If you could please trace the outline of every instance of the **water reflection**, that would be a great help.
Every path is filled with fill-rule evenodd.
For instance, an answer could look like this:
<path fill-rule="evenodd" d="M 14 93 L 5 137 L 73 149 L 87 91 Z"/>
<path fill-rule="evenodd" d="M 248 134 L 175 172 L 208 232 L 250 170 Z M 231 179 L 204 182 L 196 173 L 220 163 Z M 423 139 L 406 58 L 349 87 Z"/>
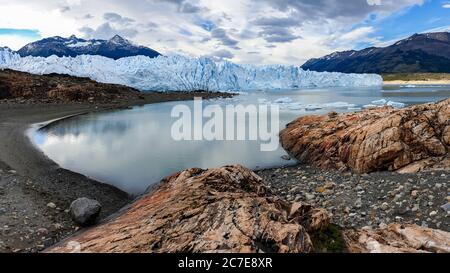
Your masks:
<path fill-rule="evenodd" d="M 295 163 L 280 159 L 286 153 L 280 148 L 273 152 L 261 152 L 259 141 L 174 141 L 171 137 L 171 127 L 175 119 L 170 116 L 171 108 L 180 102 L 171 102 L 151 105 L 125 110 L 83 115 L 60 122 L 43 130 L 33 132 L 31 136 L 33 141 L 52 159 L 63 167 L 112 184 L 130 193 L 138 194 L 144 191 L 148 186 L 177 171 L 192 167 L 206 168 L 239 163 L 254 169 Z M 287 97 L 300 104 L 319 104 L 342 102 L 355 105 L 352 107 L 325 108 L 309 111 L 303 108 L 283 108 L 280 114 L 280 128 L 300 115 L 319 114 L 331 111 L 348 112 L 381 98 L 407 104 L 413 104 L 439 100 L 450 96 L 450 87 L 409 88 L 397 87 L 397 89 L 384 90 L 367 88 L 361 89 L 353 89 L 343 88 L 249 93 L 230 99 L 217 99 L 206 104 L 217 103 L 223 106 L 227 104 L 257 104 L 263 100 L 273 102 L 280 98 Z M 193 102 L 182 102 L 192 108 Z"/>

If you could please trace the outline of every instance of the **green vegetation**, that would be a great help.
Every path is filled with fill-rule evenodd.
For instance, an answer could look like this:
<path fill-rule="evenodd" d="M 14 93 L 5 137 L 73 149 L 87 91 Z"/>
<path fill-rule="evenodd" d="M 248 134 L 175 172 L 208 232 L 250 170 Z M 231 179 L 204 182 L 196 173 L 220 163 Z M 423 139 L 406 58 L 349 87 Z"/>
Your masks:
<path fill-rule="evenodd" d="M 343 239 L 342 228 L 334 224 L 330 224 L 328 228 L 325 230 L 312 233 L 310 236 L 314 246 L 314 251 L 317 253 L 344 253 L 348 252 L 344 238 Z"/>
<path fill-rule="evenodd" d="M 443 80 L 449 80 L 450 82 L 450 73 L 397 73 L 393 74 L 382 74 L 384 81 L 424 81 Z"/>

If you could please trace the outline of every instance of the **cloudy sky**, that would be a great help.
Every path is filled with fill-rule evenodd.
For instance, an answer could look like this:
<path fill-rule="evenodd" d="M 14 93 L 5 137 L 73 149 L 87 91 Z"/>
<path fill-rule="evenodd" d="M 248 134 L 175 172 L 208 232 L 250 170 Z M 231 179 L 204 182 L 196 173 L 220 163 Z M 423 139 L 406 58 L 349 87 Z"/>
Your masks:
<path fill-rule="evenodd" d="M 300 65 L 310 58 L 322 56 L 338 50 L 359 49 L 370 46 L 382 46 L 415 33 L 430 31 L 448 30 L 450 25 L 450 1 L 444 0 L 228 0 L 222 1 L 212 0 L 50 0 L 0 0 L 0 45 L 18 49 L 27 43 L 44 37 L 55 36 L 67 37 L 73 34 L 85 38 L 100 38 L 107 39 L 118 34 L 136 43 L 148 46 L 164 54 L 184 54 L 192 56 L 210 56 L 227 59 L 239 63 L 262 64 L 289 64 Z"/>

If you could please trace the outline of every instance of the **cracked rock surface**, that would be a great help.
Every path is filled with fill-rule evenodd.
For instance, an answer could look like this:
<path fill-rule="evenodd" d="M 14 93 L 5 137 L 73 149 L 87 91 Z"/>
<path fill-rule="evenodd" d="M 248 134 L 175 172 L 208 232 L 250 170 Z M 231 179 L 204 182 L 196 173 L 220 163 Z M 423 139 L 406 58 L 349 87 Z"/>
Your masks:
<path fill-rule="evenodd" d="M 358 253 L 438 253 L 450 253 L 450 233 L 440 230 L 436 230 L 428 228 L 420 227 L 416 225 L 407 225 L 393 224 L 386 228 L 374 230 L 371 229 L 355 231 L 346 231 L 345 234 L 347 246 L 351 252 Z"/>
<path fill-rule="evenodd" d="M 412 173 L 428 169 L 441 170 L 450 168 L 450 99 L 436 103 L 432 103 L 414 106 L 398 110 L 388 107 L 372 109 L 357 113 L 345 114 L 331 113 L 327 115 L 302 117 L 292 122 L 280 134 L 281 143 L 285 149 L 303 163 L 310 163 L 322 168 L 335 168 L 341 170 L 349 169 L 358 173 L 366 173 L 387 170 L 405 173 Z"/>
<path fill-rule="evenodd" d="M 327 212 L 302 203 L 288 203 L 272 194 L 262 183 L 261 178 L 246 168 L 237 165 L 208 170 L 190 169 L 177 173 L 163 180 L 159 186 L 145 195 L 112 219 L 72 237 L 47 251 L 52 252 L 69 252 L 73 251 L 90 252 L 239 252 L 247 253 L 268 252 L 311 252 L 313 248 L 308 232 L 318 231 L 328 226 L 330 220 Z"/>

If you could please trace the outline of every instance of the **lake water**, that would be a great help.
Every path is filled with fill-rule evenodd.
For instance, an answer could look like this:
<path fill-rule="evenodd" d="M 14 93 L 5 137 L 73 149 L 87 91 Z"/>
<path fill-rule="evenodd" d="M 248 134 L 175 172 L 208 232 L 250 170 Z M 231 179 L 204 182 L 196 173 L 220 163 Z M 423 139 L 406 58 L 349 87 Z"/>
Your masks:
<path fill-rule="evenodd" d="M 174 141 L 171 135 L 171 127 L 177 119 L 170 116 L 174 105 L 183 104 L 193 108 L 193 101 L 154 104 L 125 110 L 88 114 L 75 117 L 56 123 L 41 130 L 35 130 L 30 133 L 31 140 L 50 158 L 64 168 L 81 173 L 98 180 L 109 183 L 131 194 L 138 194 L 143 192 L 151 185 L 158 182 L 167 175 L 191 167 L 209 168 L 230 164 L 242 164 L 250 168 L 266 168 L 296 163 L 280 158 L 286 154 L 280 146 L 277 150 L 269 152 L 261 151 L 260 141 L 205 141 Z M 391 103 L 397 107 L 399 102 L 408 105 L 436 101 L 450 97 L 450 86 L 407 87 L 403 86 L 391 86 L 382 88 L 343 88 L 258 92 L 245 93 L 231 99 L 221 99 L 204 101 L 204 105 L 217 104 L 223 107 L 228 104 L 256 105 L 278 102 L 280 106 L 280 126 L 281 130 L 289 122 L 302 115 L 323 114 L 331 111 L 344 112 L 358 111 L 366 105 Z M 246 122 L 237 126 L 247 126 Z"/>

